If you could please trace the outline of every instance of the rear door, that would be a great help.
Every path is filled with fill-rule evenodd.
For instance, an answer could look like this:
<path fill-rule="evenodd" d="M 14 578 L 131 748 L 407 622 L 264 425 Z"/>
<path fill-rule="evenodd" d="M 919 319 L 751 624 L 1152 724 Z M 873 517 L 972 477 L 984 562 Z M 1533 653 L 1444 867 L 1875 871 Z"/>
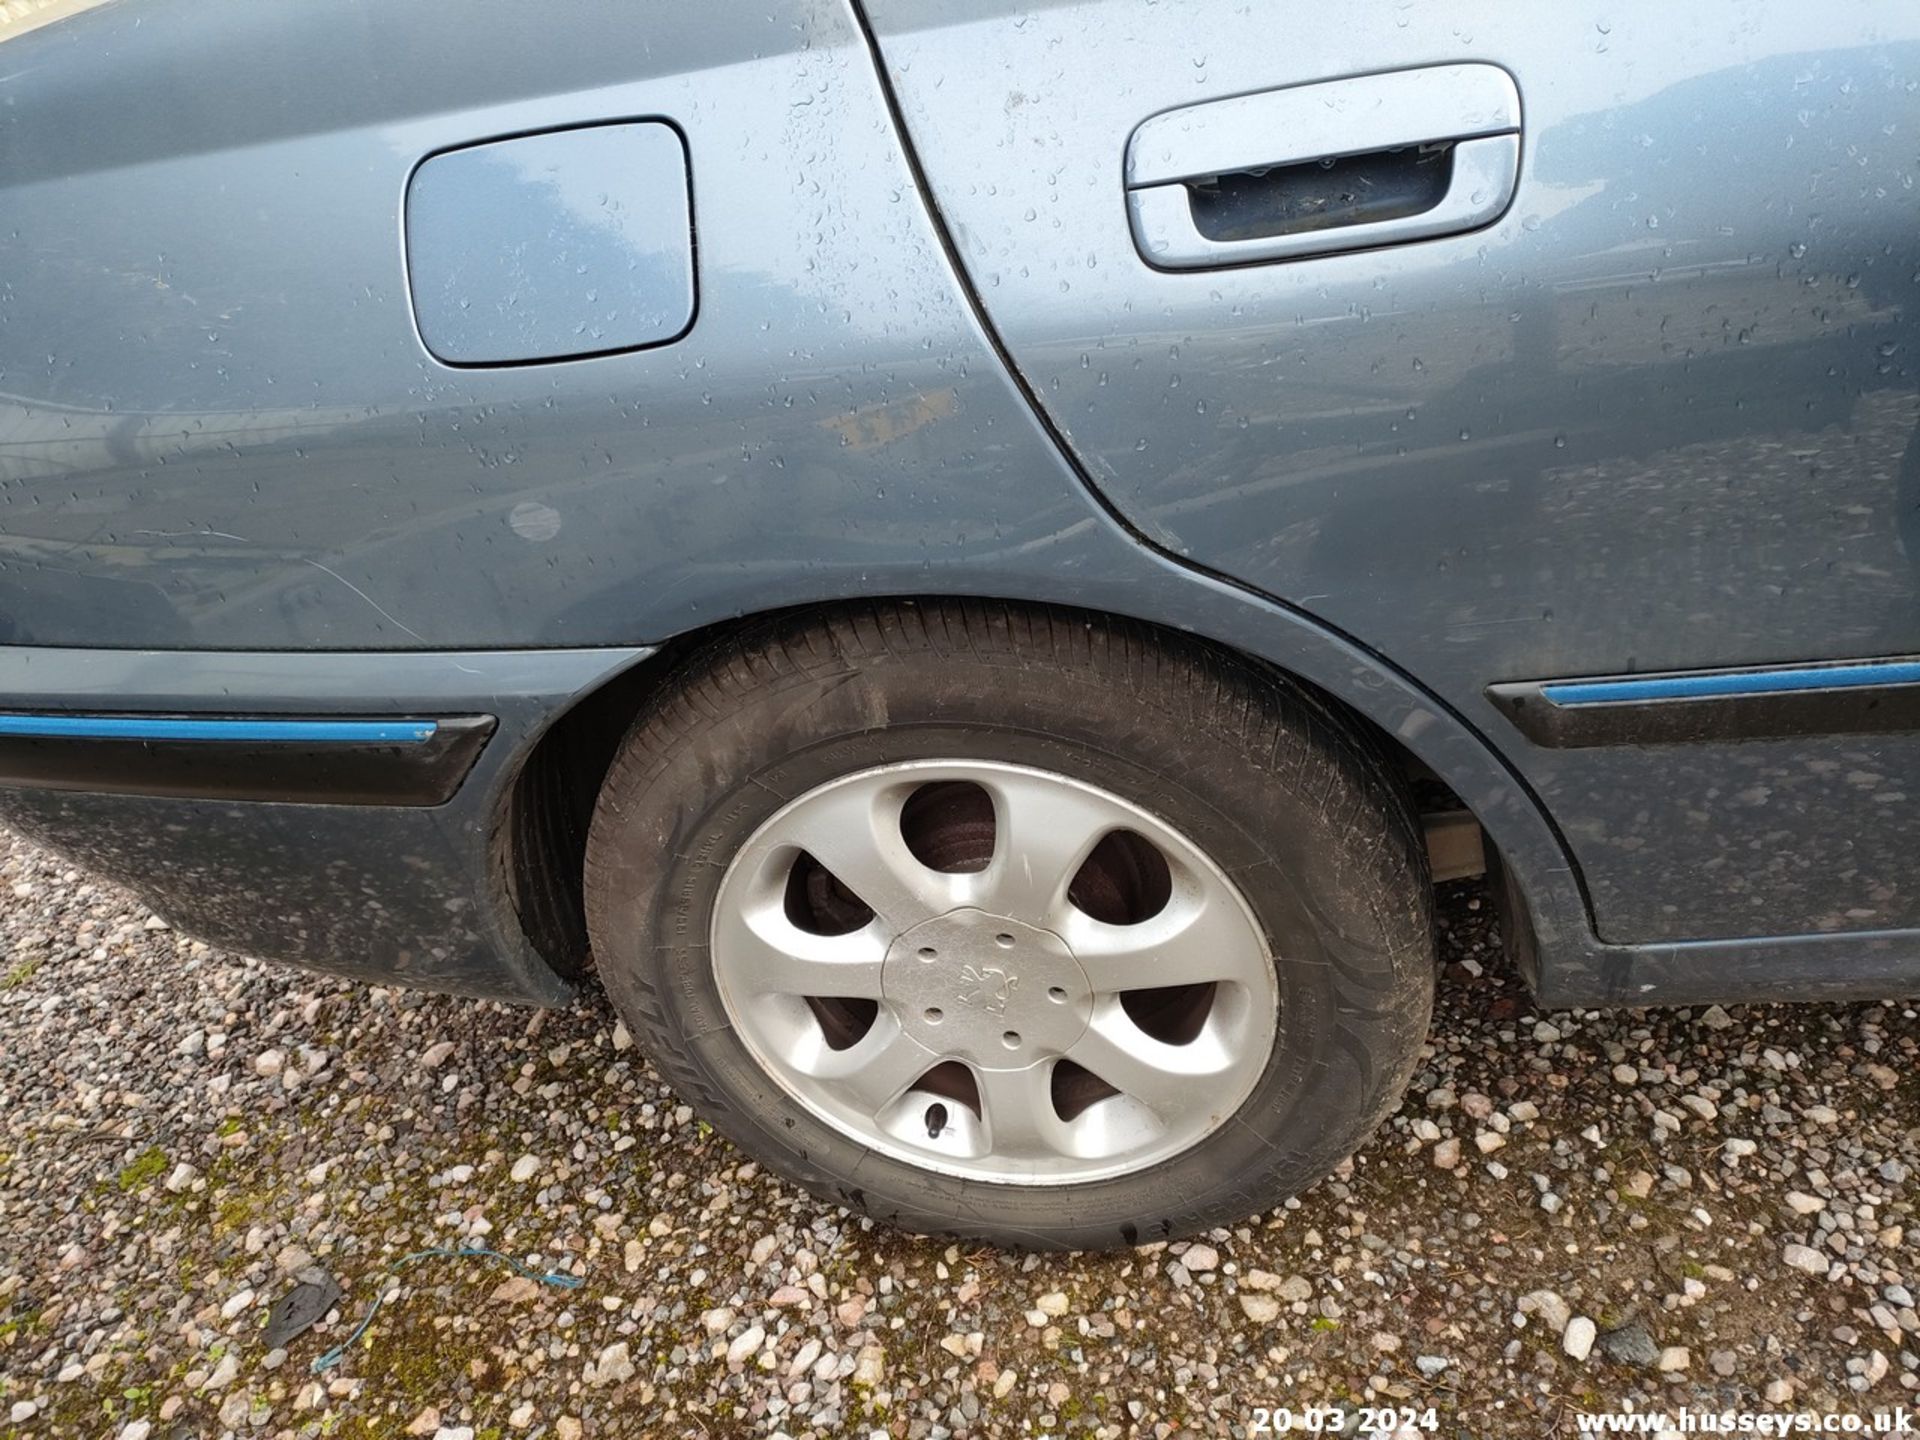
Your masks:
<path fill-rule="evenodd" d="M 1029 387 L 1094 481 L 1137 528 L 1166 549 L 1298 606 L 1383 653 L 1468 716 L 1510 754 L 1570 834 L 1605 939 L 1642 941 L 1920 926 L 1909 786 L 1920 781 L 1920 749 L 1911 733 L 1556 746 L 1527 740 L 1488 699 L 1499 682 L 1920 652 L 1913 310 L 1920 271 L 1920 10 L 1900 5 L 1455 4 L 1364 6 L 1079 0 L 1023 5 L 864 0 L 908 128 L 968 274 Z"/>

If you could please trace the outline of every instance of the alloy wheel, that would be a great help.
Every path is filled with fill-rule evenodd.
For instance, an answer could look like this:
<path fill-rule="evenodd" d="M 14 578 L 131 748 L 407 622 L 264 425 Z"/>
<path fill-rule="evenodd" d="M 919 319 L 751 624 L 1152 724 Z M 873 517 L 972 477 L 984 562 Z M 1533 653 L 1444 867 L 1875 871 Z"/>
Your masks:
<path fill-rule="evenodd" d="M 1269 948 L 1249 907 L 1225 874 L 1189 839 L 1136 804 L 1063 775 L 1012 764 L 956 759 L 884 765 L 845 776 L 793 799 L 757 829 L 730 864 L 717 893 L 710 944 L 716 983 L 739 1037 L 772 1077 L 811 1112 L 866 1146 L 933 1171 L 1010 1184 L 1060 1184 L 1097 1180 L 1146 1168 L 1194 1145 L 1233 1115 L 1268 1066 L 1279 998 Z"/>

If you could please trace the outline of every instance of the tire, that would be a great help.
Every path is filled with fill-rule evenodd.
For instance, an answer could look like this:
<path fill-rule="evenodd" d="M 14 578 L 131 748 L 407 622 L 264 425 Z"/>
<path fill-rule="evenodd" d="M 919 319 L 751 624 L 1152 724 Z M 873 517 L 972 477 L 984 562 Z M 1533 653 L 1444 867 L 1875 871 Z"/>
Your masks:
<path fill-rule="evenodd" d="M 1027 1248 L 1096 1249 L 1178 1237 L 1274 1208 L 1350 1155 L 1399 1100 L 1429 1027 L 1435 971 L 1427 857 L 1406 787 L 1366 739 L 1309 692 L 1232 654 L 1115 619 L 999 603 L 887 603 L 762 620 L 684 658 L 621 743 L 598 799 L 585 857 L 588 923 L 597 970 L 623 1020 L 672 1088 L 739 1148 L 822 1199 L 908 1230 Z M 732 977 L 736 943 L 730 886 L 758 885 L 744 856 L 777 855 L 781 819 L 938 761 L 1066 799 L 1135 806 L 1148 851 L 1136 868 L 1169 867 L 1174 881 L 1139 880 L 1133 892 L 1167 889 L 1190 871 L 1230 878 L 1260 952 L 1260 974 L 1212 985 L 1130 993 L 1121 1009 L 1173 994 L 1213 1008 L 1199 1024 L 1257 1038 L 1228 1058 L 1246 1095 L 1232 1110 L 1200 1117 L 1172 1080 L 1162 1115 L 1095 1074 L 1109 1115 L 1142 1117 L 1086 1129 L 1118 1159 L 1022 1150 L 1011 1111 L 980 1101 L 1009 1078 L 962 1064 L 922 1083 L 960 1087 L 929 1105 L 931 1145 L 953 1145 L 956 1159 L 918 1158 L 914 1140 L 847 1128 L 830 1084 L 782 1079 L 778 1066 L 828 1064 L 817 1043 L 796 1059 L 755 1039 L 765 1029 L 827 1022 L 864 1001 L 750 999 Z M 1025 1015 L 1039 1006 L 1035 976 L 965 992 L 969 1036 L 996 1000 Z M 889 998 L 914 978 L 881 915 L 854 935 L 886 953 L 881 973 Z M 817 893 L 845 896 L 847 887 L 798 872 L 788 875 L 784 915 L 814 926 Z M 1065 966 L 1051 931 L 1037 930 L 1021 961 Z M 922 1023 L 887 998 L 856 1045 L 868 1045 L 883 1024 Z M 1074 1125 L 1063 1102 L 1045 1122 L 1050 1137 Z M 966 799 L 966 782 L 910 798 Z M 1047 1095 L 1080 1070 L 1055 1063 Z M 1216 893 L 1193 913 L 1229 915 Z M 1156 1152 L 1190 1130 L 1198 1136 L 1172 1154 Z M 1238 942 L 1188 953 L 1239 956 Z M 990 860 L 978 884 L 1009 874 Z"/>

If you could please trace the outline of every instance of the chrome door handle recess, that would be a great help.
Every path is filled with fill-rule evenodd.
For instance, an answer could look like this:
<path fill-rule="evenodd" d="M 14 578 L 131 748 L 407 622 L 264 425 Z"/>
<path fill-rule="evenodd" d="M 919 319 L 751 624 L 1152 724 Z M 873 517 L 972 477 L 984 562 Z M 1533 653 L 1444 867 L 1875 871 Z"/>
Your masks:
<path fill-rule="evenodd" d="M 1430 67 L 1241 96 L 1159 114 L 1137 126 L 1127 148 L 1125 173 L 1132 230 L 1142 257 L 1164 269 L 1204 268 L 1295 258 L 1415 241 L 1475 229 L 1496 219 L 1511 204 L 1519 173 L 1521 109 L 1514 79 L 1498 66 L 1476 63 Z"/>
<path fill-rule="evenodd" d="M 1193 193 L 1185 182 L 1146 187 L 1129 192 L 1132 226 L 1141 253 L 1154 265 L 1177 269 L 1225 266 L 1260 260 L 1280 260 L 1415 241 L 1475 229 L 1497 217 L 1510 203 L 1518 176 L 1519 136 L 1509 134 L 1463 141 L 1451 148 L 1449 181 L 1438 203 L 1412 214 L 1370 222 L 1295 228 L 1231 239 L 1210 238 L 1196 225 Z"/>

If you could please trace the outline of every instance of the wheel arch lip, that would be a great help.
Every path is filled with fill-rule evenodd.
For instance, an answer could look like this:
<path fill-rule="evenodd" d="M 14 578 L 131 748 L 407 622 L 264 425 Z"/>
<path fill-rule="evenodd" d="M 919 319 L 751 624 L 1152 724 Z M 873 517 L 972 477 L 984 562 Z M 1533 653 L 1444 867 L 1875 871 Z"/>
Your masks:
<path fill-rule="evenodd" d="M 1456 793 L 1489 835 L 1525 904 L 1543 965 L 1541 990 L 1551 992 L 1545 971 L 1591 962 L 1598 946 L 1576 863 L 1544 805 L 1480 729 L 1380 654 L 1294 608 L 1141 548 L 1134 553 L 1151 567 L 1150 573 L 1034 585 L 965 587 L 928 593 L 823 594 L 818 600 L 754 609 L 650 642 L 651 657 L 614 683 L 646 689 L 683 653 L 738 625 L 869 601 L 1043 605 L 1136 622 L 1213 645 L 1303 685 L 1418 759 Z M 1576 981 L 1580 994 L 1593 989 L 1590 979 Z"/>

